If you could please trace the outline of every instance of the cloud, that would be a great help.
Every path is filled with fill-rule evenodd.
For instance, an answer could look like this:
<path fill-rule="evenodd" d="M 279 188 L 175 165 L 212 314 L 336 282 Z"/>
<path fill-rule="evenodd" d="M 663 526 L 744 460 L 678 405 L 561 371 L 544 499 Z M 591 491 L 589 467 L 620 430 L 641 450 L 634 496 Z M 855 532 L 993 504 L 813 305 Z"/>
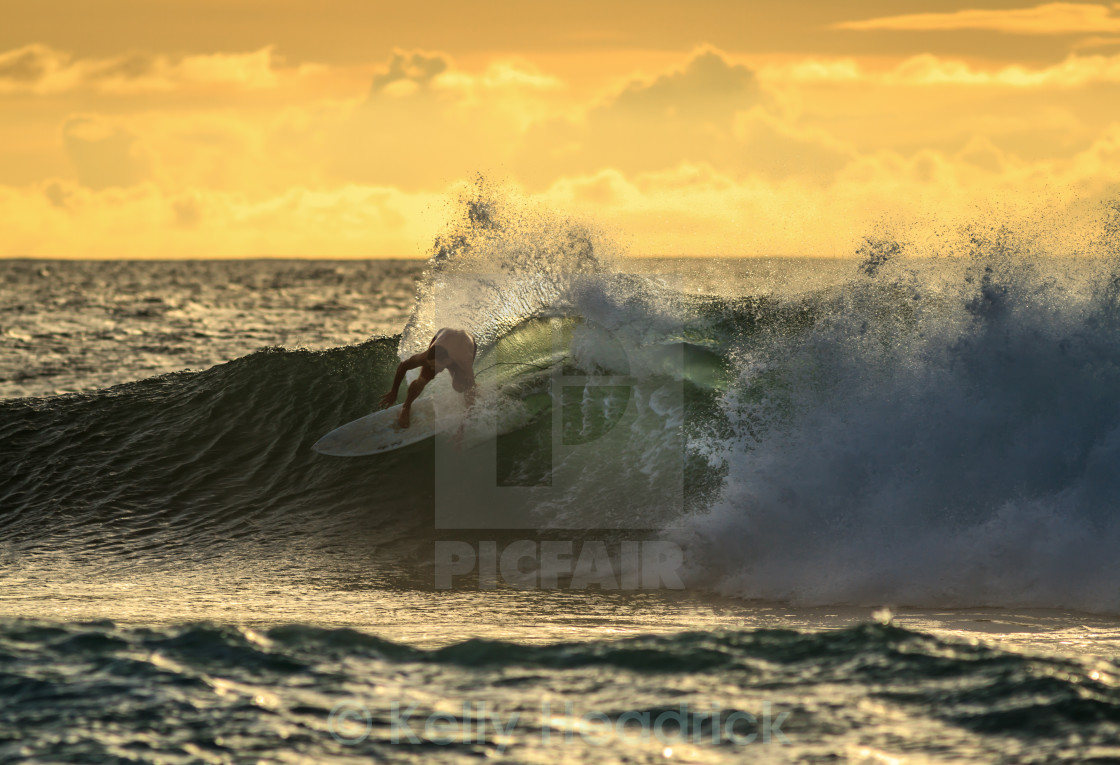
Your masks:
<path fill-rule="evenodd" d="M 784 66 L 772 66 L 760 72 L 761 79 L 773 86 L 797 84 L 832 83 L 856 85 L 883 85 L 900 87 L 953 85 L 967 87 L 995 87 L 1020 89 L 1039 88 L 1077 88 L 1099 83 L 1120 83 L 1120 55 L 1071 55 L 1057 64 L 1040 68 L 1013 65 L 984 69 L 960 60 L 944 58 L 930 54 L 921 54 L 905 59 L 890 69 L 868 70 L 853 59 L 820 60 L 815 59 Z"/>
<path fill-rule="evenodd" d="M 1120 182 L 1120 123 L 1115 123 L 1106 130 L 1089 146 L 1076 154 L 1066 163 L 1052 163 L 1053 172 L 1059 173 L 1070 187 L 1081 189 L 1090 193 L 1103 193 Z"/>
<path fill-rule="evenodd" d="M 0 93 L 56 94 L 84 90 L 107 94 L 128 94 L 164 92 L 203 87 L 222 87 L 240 89 L 269 89 L 278 86 L 280 69 L 271 46 L 247 53 L 221 53 L 185 56 L 176 58 L 141 52 L 133 52 L 114 57 L 98 59 L 76 59 L 67 53 L 39 43 L 0 53 Z M 293 69 L 296 76 L 314 71 L 314 66 Z"/>
<path fill-rule="evenodd" d="M 1098 83 L 1120 82 L 1120 56 L 1075 55 L 1051 67 L 989 66 L 926 55 L 886 64 L 882 59 L 816 59 L 757 66 L 710 47 L 696 49 L 660 71 L 626 78 L 601 91 L 577 90 L 527 61 L 503 56 L 469 69 L 442 51 L 397 50 L 374 66 L 349 68 L 288 87 L 302 69 L 285 68 L 268 53 L 241 59 L 218 56 L 173 59 L 145 54 L 76 60 L 43 45 L 0 55 L 0 89 L 13 87 L 2 165 L 37 164 L 34 173 L 7 173 L 0 188 L 0 254 L 89 257 L 315 255 L 346 257 L 420 255 L 433 239 L 448 188 L 480 171 L 535 193 L 547 204 L 594 218 L 632 241 L 634 254 L 845 254 L 885 215 L 969 215 L 979 199 L 1037 199 L 1062 188 L 1099 196 L 1120 182 L 1120 123 Z M 107 95 L 142 91 L 158 81 L 179 89 L 170 97 L 123 101 Z M 246 89 L 266 68 L 279 84 L 249 98 Z M 26 97 L 61 87 L 59 98 Z"/>
<path fill-rule="evenodd" d="M 515 164 L 520 177 L 531 184 L 544 186 L 560 175 L 576 172 L 590 174 L 607 165 L 629 173 L 657 170 L 684 162 L 731 162 L 740 165 L 749 164 L 751 153 L 737 135 L 736 114 L 769 101 L 752 68 L 731 61 L 718 50 L 703 48 L 690 55 L 683 66 L 650 79 L 635 80 L 588 109 L 533 124 L 526 135 Z"/>
<path fill-rule="evenodd" d="M 440 52 L 397 52 L 369 77 L 370 89 L 345 99 L 318 96 L 314 88 L 267 95 L 240 108 L 228 108 L 229 100 L 202 93 L 196 98 L 141 99 L 139 108 L 122 108 L 77 89 L 58 99 L 46 99 L 18 112 L 28 120 L 27 136 L 36 135 L 38 157 L 57 155 L 41 174 L 7 172 L 0 182 L 25 183 L 73 170 L 73 178 L 91 188 L 132 185 L 148 179 L 169 192 L 191 187 L 262 195 L 293 187 L 329 188 L 349 184 L 389 186 L 409 191 L 432 190 L 481 170 L 496 170 L 509 161 L 527 125 L 555 110 L 554 98 L 564 85 L 524 61 L 502 58 L 476 71 L 465 71 Z M 84 68 L 86 87 L 105 78 L 151 78 L 150 60 L 116 57 L 113 67 Z M 9 81 L 17 70 L 30 81 L 41 81 L 62 58 L 43 48 L 25 60 L 9 59 Z M 181 73 L 198 81 L 216 81 L 219 75 L 235 78 L 236 69 L 211 72 L 198 61 L 181 62 Z M 27 140 L 20 146 L 0 147 L 0 156 L 30 165 Z M 101 103 L 100 113 L 68 111 L 66 104 Z M 176 103 L 176 109 L 159 108 L 166 103 Z M 243 90 L 234 94 L 241 104 Z"/>
<path fill-rule="evenodd" d="M 867 31 L 874 30 L 927 31 L 982 30 L 1011 34 L 1032 35 L 1059 35 L 1120 32 L 1120 16 L 1113 15 L 1113 10 L 1103 5 L 1075 3 L 1048 3 L 1029 8 L 1000 10 L 983 10 L 971 9 L 945 13 L 923 13 L 874 18 L 869 20 L 844 22 L 833 25 L 834 29 Z"/>
<path fill-rule="evenodd" d="M 944 226 L 975 217 L 978 202 L 1015 208 L 1076 193 L 1080 199 L 1098 199 L 1120 186 L 1120 122 L 1082 150 L 1064 159 L 1024 163 L 982 138 L 953 153 L 924 149 L 908 153 L 884 150 L 851 155 L 838 170 L 819 178 L 789 173 L 736 173 L 706 162 L 685 162 L 648 172 L 626 172 L 616 167 L 562 175 L 536 196 L 541 202 L 625 233 L 633 255 L 711 255 L 778 254 L 848 255 L 885 217 L 904 225 L 928 220 L 933 211 Z M 152 181 L 94 189 L 65 180 L 52 180 L 30 188 L 0 187 L 0 255 L 103 257 L 243 257 L 251 255 L 361 257 L 422 255 L 442 223 L 440 212 L 453 195 L 454 184 L 434 192 L 411 192 L 387 185 L 348 184 L 328 189 L 293 187 L 277 193 L 252 195 L 193 187 L 165 191 Z M 773 117 L 749 110 L 739 113 L 740 129 L 757 130 Z M 113 137 L 111 128 L 93 125 L 87 140 Z M 1058 228 L 1068 223 L 1059 217 L 1053 221 Z"/>
<path fill-rule="evenodd" d="M 127 130 L 99 117 L 91 115 L 71 115 L 62 125 L 62 135 L 67 155 L 72 162 L 81 184 L 93 189 L 102 189 L 115 186 L 132 186 L 147 178 L 149 174 L 149 161 L 137 137 Z"/>
<path fill-rule="evenodd" d="M 642 195 L 640 190 L 618 170 L 611 168 L 606 168 L 592 175 L 560 178 L 545 192 L 545 196 L 560 201 L 566 205 L 575 204 L 586 208 L 603 209 L 622 205 L 633 206 L 640 204 Z"/>
<path fill-rule="evenodd" d="M 8 81 L 18 83 L 33 83 L 44 77 L 50 69 L 58 68 L 59 64 L 57 54 L 44 46 L 26 46 L 26 47 L 0 54 L 0 81 Z"/>
<path fill-rule="evenodd" d="M 683 68 L 659 76 L 651 82 L 633 81 L 605 108 L 639 117 L 683 117 L 687 116 L 718 117 L 759 102 L 762 94 L 754 72 L 746 66 L 730 63 L 722 53 L 713 49 L 702 49 L 691 56 Z"/>
<path fill-rule="evenodd" d="M 0 226 L 5 234 L 0 243 L 0 256 L 123 258 L 174 257 L 201 257 L 230 258 L 260 256 L 403 257 L 418 256 L 433 239 L 440 223 L 429 211 L 445 199 L 442 193 L 408 194 L 390 187 L 348 185 L 326 191 L 295 187 L 278 194 L 258 197 L 194 188 L 167 193 L 150 181 L 126 187 L 93 189 L 59 179 L 32 187 L 0 186 Z"/>
<path fill-rule="evenodd" d="M 521 179 L 545 185 L 557 177 L 578 173 L 589 177 L 605 166 L 628 174 L 653 173 L 672 167 L 708 165 L 738 175 L 760 174 L 775 179 L 802 177 L 824 181 L 850 159 L 851 150 L 822 131 L 799 128 L 778 107 L 776 98 L 762 86 L 755 71 L 708 47 L 694 52 L 682 66 L 649 80 L 634 81 L 580 115 L 539 124 L 529 131 L 518 164 Z"/>
<path fill-rule="evenodd" d="M 954 158 L 959 161 L 998 175 L 1003 174 L 1012 169 L 1014 162 L 1006 153 L 992 143 L 989 139 L 977 136 L 972 138 Z"/>
<path fill-rule="evenodd" d="M 772 80 L 784 83 L 846 82 L 859 82 L 867 79 L 868 75 L 858 61 L 850 58 L 830 59 L 811 58 L 795 62 L 791 65 L 766 67 L 760 71 L 760 76 L 765 80 Z"/>
<path fill-rule="evenodd" d="M 332 178 L 361 183 L 388 183 L 411 190 L 443 185 L 481 170 L 496 170 L 509 161 L 527 126 L 556 110 L 551 97 L 564 86 L 529 63 L 515 59 L 497 59 L 479 73 L 462 70 L 446 53 L 397 50 L 373 77 L 367 98 L 339 119 L 320 121 L 303 132 L 321 132 L 328 156 L 327 165 Z"/>
<path fill-rule="evenodd" d="M 1010 66 L 987 71 L 974 68 L 962 61 L 947 60 L 928 55 L 910 58 L 886 76 L 886 81 L 900 85 L 934 85 L 999 86 L 1016 88 L 1065 87 L 1079 87 L 1098 82 L 1120 82 L 1120 56 L 1070 56 L 1061 63 L 1042 69 L 1030 69 L 1019 66 Z"/>
<path fill-rule="evenodd" d="M 1097 48 L 1106 48 L 1120 46 L 1120 37 L 1114 36 L 1093 36 L 1091 37 L 1083 38 L 1075 42 L 1072 47 L 1076 50 L 1081 50 Z"/>
<path fill-rule="evenodd" d="M 473 73 L 458 68 L 448 54 L 437 52 L 394 50 L 386 67 L 374 75 L 366 104 L 373 107 L 384 106 L 387 99 L 406 101 L 411 97 L 414 101 L 435 100 L 461 107 L 495 105 L 508 108 L 510 101 L 523 101 L 564 89 L 563 82 L 542 72 L 532 64 L 524 60 L 505 58 L 492 61 L 483 72 Z"/>
<path fill-rule="evenodd" d="M 756 107 L 737 114 L 734 125 L 735 135 L 748 155 L 741 166 L 748 172 L 757 173 L 776 179 L 798 177 L 826 182 L 854 157 L 854 151 L 822 131 L 797 128 L 762 108 Z"/>
<path fill-rule="evenodd" d="M 171 211 L 173 215 L 174 225 L 189 229 L 198 227 L 203 218 L 203 205 L 197 193 L 189 193 L 170 200 Z"/>
<path fill-rule="evenodd" d="M 563 88 L 562 81 L 543 73 L 529 62 L 518 59 L 500 59 L 491 62 L 487 69 L 480 73 L 474 74 L 458 68 L 447 54 L 441 52 L 405 51 L 397 49 L 393 52 L 386 66 L 376 73 L 372 81 L 368 98 L 368 103 L 376 103 L 384 96 L 399 98 L 410 96 L 443 95 L 454 98 L 468 98 L 484 93 L 489 96 L 518 92 L 559 90 Z"/>
<path fill-rule="evenodd" d="M 441 53 L 428 54 L 422 51 L 405 52 L 397 50 L 393 53 L 386 69 L 374 76 L 371 86 L 370 99 L 376 98 L 380 94 L 386 93 L 390 95 L 407 95 L 428 87 L 435 77 L 449 70 L 451 66 L 449 58 Z"/>
<path fill-rule="evenodd" d="M 614 169 L 560 178 L 541 194 L 542 200 L 574 213 L 589 215 L 627 233 L 638 255 L 850 255 L 866 233 L 877 230 L 885 218 L 917 231 L 933 224 L 951 226 L 974 219 L 979 205 L 1001 209 L 1008 214 L 1029 217 L 1046 204 L 1063 210 L 1072 197 L 1085 205 L 1113 194 L 1120 185 L 1120 122 L 1083 150 L 1068 158 L 1027 163 L 1010 156 L 985 139 L 976 139 L 954 154 L 925 149 L 913 152 L 879 151 L 855 155 L 825 182 L 796 176 L 736 175 L 706 163 L 687 163 L 655 172 L 628 174 Z M 1060 216 L 1047 218 L 1057 241 L 1067 247 L 1081 221 Z"/>

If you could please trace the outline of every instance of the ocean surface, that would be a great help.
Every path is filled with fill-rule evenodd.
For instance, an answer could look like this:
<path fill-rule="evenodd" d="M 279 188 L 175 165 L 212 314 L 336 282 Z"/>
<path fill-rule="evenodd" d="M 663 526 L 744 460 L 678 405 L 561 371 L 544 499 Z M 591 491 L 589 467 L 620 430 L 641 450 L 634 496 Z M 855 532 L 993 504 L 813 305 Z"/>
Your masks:
<path fill-rule="evenodd" d="M 886 237 L 867 237 L 851 258 L 645 259 L 624 255 L 602 231 L 548 213 L 474 199 L 433 245 L 430 261 L 2 261 L 0 274 L 0 762 L 910 762 L 1120 762 L 1120 235 L 1105 226 L 1088 252 L 1055 252 L 1007 226 L 977 226 L 920 249 Z M 466 444 L 443 432 L 397 451 L 362 457 L 323 457 L 311 447 L 325 432 L 377 409 L 401 357 L 423 349 L 438 326 L 466 327 L 479 339 L 479 391 Z M 458 401 L 441 376 L 423 395 L 440 402 Z"/>

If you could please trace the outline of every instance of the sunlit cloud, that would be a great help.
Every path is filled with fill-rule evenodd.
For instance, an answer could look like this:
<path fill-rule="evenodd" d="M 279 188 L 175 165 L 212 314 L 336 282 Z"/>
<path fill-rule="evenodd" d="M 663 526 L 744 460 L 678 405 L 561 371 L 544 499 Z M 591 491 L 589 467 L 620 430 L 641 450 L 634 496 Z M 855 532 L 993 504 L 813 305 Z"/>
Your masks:
<path fill-rule="evenodd" d="M 681 66 L 651 78 L 633 80 L 599 102 L 533 125 L 526 134 L 514 165 L 520 178 L 533 185 L 545 185 L 558 176 L 573 172 L 594 173 L 598 168 L 613 167 L 629 172 L 649 171 L 683 162 L 730 162 L 739 165 L 751 163 L 752 149 L 743 143 L 744 132 L 736 127 L 738 113 L 771 101 L 751 68 L 733 61 L 718 50 L 706 48 L 693 52 Z"/>
<path fill-rule="evenodd" d="M 441 222 L 434 213 L 449 191 L 409 194 L 390 187 L 348 185 L 326 191 L 295 187 L 278 194 L 253 198 L 240 194 L 192 188 L 169 192 L 152 183 L 95 190 L 67 181 L 53 180 L 32 188 L 0 187 L 0 226 L 5 232 L 0 252 L 4 256 L 131 258 L 162 257 L 349 257 L 420 256 Z"/>
<path fill-rule="evenodd" d="M 1120 180 L 1120 122 L 1097 85 L 1120 82 L 1120 56 L 1077 54 L 1049 64 L 991 64 L 925 53 L 902 58 L 797 56 L 768 59 L 736 55 L 707 45 L 602 79 L 598 88 L 575 87 L 572 80 L 524 57 L 504 54 L 460 60 L 443 50 L 397 49 L 363 65 L 285 64 L 272 50 L 176 57 L 163 54 L 76 58 L 44 45 L 30 45 L 0 56 L 0 99 L 12 105 L 0 150 L 0 255 L 108 257 L 423 256 L 459 183 L 480 172 L 619 233 L 634 254 L 847 254 L 883 216 L 919 218 L 934 209 L 941 218 L 968 217 L 979 201 L 1041 199 L 1068 192 L 1088 197 L 1112 194 Z"/>
<path fill-rule="evenodd" d="M 245 89 L 264 89 L 276 87 L 279 81 L 279 66 L 271 46 L 247 53 L 221 53 L 185 56 L 174 59 L 164 55 L 136 52 L 103 59 L 75 58 L 69 54 L 44 45 L 32 44 L 0 54 L 0 93 L 58 94 L 81 89 L 107 94 L 135 94 L 167 92 L 193 87 L 216 86 Z M 316 71 L 317 67 L 309 66 L 292 70 L 297 75 Z"/>
<path fill-rule="evenodd" d="M 342 110 L 308 122 L 303 133 L 320 144 L 330 176 L 341 181 L 363 183 L 390 183 L 409 190 L 442 186 L 480 170 L 493 171 L 510 161 L 525 131 L 531 125 L 566 108 L 552 99 L 564 84 L 524 61 L 506 58 L 493 61 L 481 73 L 459 68 L 450 56 L 438 51 L 395 51 L 388 62 L 374 74 L 367 97 Z"/>
<path fill-rule="evenodd" d="M 865 31 L 874 30 L 925 31 L 983 30 L 1020 35 L 1064 35 L 1086 33 L 1120 33 L 1120 15 L 1114 15 L 1117 6 L 1076 3 L 1048 3 L 1029 8 L 998 10 L 970 9 L 944 13 L 930 13 L 910 14 L 844 22 L 834 25 L 836 29 Z"/>
<path fill-rule="evenodd" d="M 1086 50 L 1115 47 L 1120 47 L 1120 36 L 1093 36 L 1080 39 L 1073 43 L 1073 48 L 1077 50 Z"/>
<path fill-rule="evenodd" d="M 984 68 L 964 61 L 927 54 L 910 57 L 887 69 L 871 69 L 850 58 L 831 60 L 814 59 L 783 66 L 772 66 L 760 71 L 760 77 L 769 83 L 840 83 L 868 85 L 873 84 L 899 86 L 957 85 L 969 87 L 982 86 L 1014 88 L 1076 88 L 1098 83 L 1120 83 L 1120 55 L 1072 55 L 1053 65 L 1035 68 L 1017 65 Z"/>
<path fill-rule="evenodd" d="M 136 136 L 127 129 L 96 115 L 71 115 L 62 125 L 62 135 L 67 154 L 74 166 L 80 183 L 90 188 L 98 189 L 116 186 L 130 186 L 142 181 L 150 176 L 150 160 Z"/>
<path fill-rule="evenodd" d="M 685 255 L 808 254 L 840 256 L 852 253 L 862 236 L 888 218 L 902 224 L 927 220 L 933 212 L 944 226 L 975 216 L 977 203 L 1016 206 L 1067 196 L 1089 201 L 1120 189 L 1120 127 L 1118 123 L 1085 148 L 1066 159 L 1023 162 L 982 138 L 951 154 L 932 150 L 855 153 L 821 176 L 735 172 L 706 163 L 685 162 L 649 172 L 627 172 L 610 166 L 587 174 L 563 175 L 534 196 L 542 202 L 617 232 L 633 254 Z M 5 232 L 2 255 L 83 255 L 89 257 L 214 257 L 331 255 L 337 257 L 422 256 L 439 228 L 448 200 L 454 198 L 457 182 L 433 191 L 406 192 L 394 187 L 351 184 L 330 189 L 292 187 L 279 193 L 253 196 L 201 188 L 163 189 L 149 180 L 131 186 L 94 189 L 70 181 L 52 180 L 33 188 L 0 187 L 0 224 Z"/>

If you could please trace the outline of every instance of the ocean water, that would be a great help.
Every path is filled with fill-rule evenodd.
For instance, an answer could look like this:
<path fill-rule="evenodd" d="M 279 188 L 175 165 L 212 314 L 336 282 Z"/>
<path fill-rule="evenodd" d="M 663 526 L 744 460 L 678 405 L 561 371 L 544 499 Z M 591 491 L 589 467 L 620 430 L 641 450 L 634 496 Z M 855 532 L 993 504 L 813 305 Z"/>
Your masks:
<path fill-rule="evenodd" d="M 998 220 L 946 233 L 932 245 L 870 234 L 850 259 L 652 260 L 625 255 L 602 230 L 507 198 L 467 199 L 425 261 L 0 262 L 0 762 L 836 762 L 1100 762 L 1120 759 L 1120 311 L 1120 235 L 1108 209 L 1091 237 L 1063 248 Z M 438 326 L 464 326 L 479 338 L 479 395 L 467 444 L 440 433 L 393 453 L 327 458 L 310 448 L 325 432 L 374 410 L 402 356 L 423 348 Z M 441 378 L 423 394 L 441 402 L 455 398 Z"/>

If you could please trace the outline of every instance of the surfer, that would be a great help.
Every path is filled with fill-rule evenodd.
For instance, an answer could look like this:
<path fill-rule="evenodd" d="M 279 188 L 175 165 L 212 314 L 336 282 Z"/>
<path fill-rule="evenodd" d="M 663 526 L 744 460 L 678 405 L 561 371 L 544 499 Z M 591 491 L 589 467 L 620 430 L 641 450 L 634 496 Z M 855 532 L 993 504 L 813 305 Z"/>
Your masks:
<path fill-rule="evenodd" d="M 413 402 L 435 375 L 446 369 L 451 377 L 454 390 L 463 394 L 468 408 L 473 404 L 476 392 L 473 364 L 478 349 L 474 339 L 467 331 L 443 327 L 435 334 L 427 350 L 407 358 L 398 365 L 391 390 L 380 399 L 381 409 L 394 405 L 407 370 L 420 367 L 420 376 L 408 386 L 406 398 L 397 422 L 401 428 L 408 428 L 410 423 L 410 410 Z"/>

